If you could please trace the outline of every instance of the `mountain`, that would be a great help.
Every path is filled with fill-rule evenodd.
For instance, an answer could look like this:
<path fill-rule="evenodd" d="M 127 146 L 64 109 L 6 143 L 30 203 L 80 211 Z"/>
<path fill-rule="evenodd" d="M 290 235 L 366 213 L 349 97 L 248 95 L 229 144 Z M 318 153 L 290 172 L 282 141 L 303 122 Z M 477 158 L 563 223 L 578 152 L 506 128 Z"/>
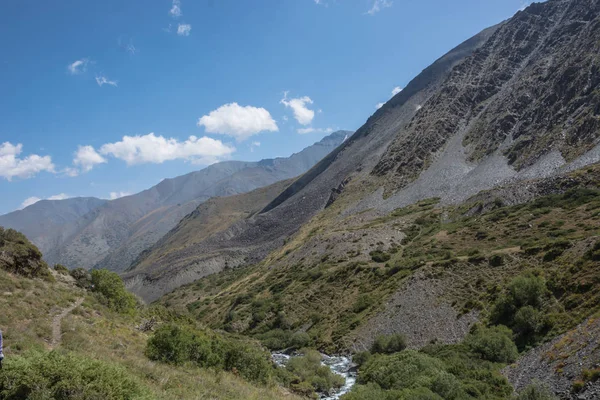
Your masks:
<path fill-rule="evenodd" d="M 86 198 L 73 198 L 62 200 L 42 200 L 21 210 L 0 216 L 0 226 L 9 227 L 24 233 L 41 249 L 46 250 L 56 247 L 74 233 L 75 229 L 74 225 L 76 221 L 87 214 L 91 211 L 107 203 L 108 201 L 90 197 Z"/>
<path fill-rule="evenodd" d="M 244 162 L 232 161 L 217 163 L 199 171 L 171 179 L 165 179 L 157 185 L 137 194 L 110 201 L 96 200 L 87 200 L 87 209 L 79 204 L 84 200 L 72 199 L 52 202 L 44 201 L 24 209 L 0 217 L 0 224 L 7 227 L 17 228 L 29 237 L 40 248 L 49 264 L 59 263 L 69 267 L 104 268 L 118 271 L 126 269 L 141 251 L 152 245 L 201 203 L 213 197 L 226 196 L 245 192 L 299 175 L 304 172 L 338 146 L 351 132 L 340 131 L 331 134 L 317 143 L 287 158 L 268 159 L 256 162 Z M 65 211 L 56 213 L 55 219 L 60 221 L 42 225 L 38 223 L 42 206 L 53 207 Z M 50 216 L 53 211 L 44 209 Z"/>
<path fill-rule="evenodd" d="M 295 334 L 306 334 L 317 348 L 332 353 L 374 351 L 379 353 L 360 366 L 356 398 L 404 398 L 405 381 L 395 384 L 387 379 L 409 369 L 440 368 L 449 381 L 469 381 L 467 398 L 511 398 L 513 387 L 523 389 L 539 377 L 561 398 L 597 398 L 600 356 L 590 332 L 596 332 L 599 301 L 600 207 L 600 0 L 551 0 L 533 4 L 499 25 L 483 31 L 439 59 L 373 115 L 351 138 L 279 193 L 257 213 L 239 213 L 208 236 L 199 236 L 184 263 L 184 254 L 152 252 L 154 262 L 140 261 L 126 276 L 126 285 L 146 300 L 188 313 L 208 326 L 254 337 L 273 349 L 287 348 Z M 199 208 L 195 217 L 181 221 L 177 231 L 189 231 L 223 211 Z M 176 250 L 183 237 L 172 231 L 163 243 Z M 396 335 L 396 345 L 409 351 L 388 350 L 382 335 Z M 470 362 L 473 356 L 488 363 L 480 369 Z M 430 398 L 462 398 L 437 392 Z M 498 386 L 491 390 L 480 382 L 487 379 Z M 504 354 L 492 354 L 498 343 Z M 244 204 L 247 193 L 236 200 Z"/>

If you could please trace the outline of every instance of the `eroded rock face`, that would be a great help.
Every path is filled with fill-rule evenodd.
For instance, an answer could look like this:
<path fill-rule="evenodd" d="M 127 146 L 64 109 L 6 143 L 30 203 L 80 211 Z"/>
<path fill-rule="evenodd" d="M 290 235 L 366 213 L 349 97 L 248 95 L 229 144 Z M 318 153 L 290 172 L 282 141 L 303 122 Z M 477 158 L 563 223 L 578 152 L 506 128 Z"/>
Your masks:
<path fill-rule="evenodd" d="M 390 192 L 406 186 L 430 165 L 452 136 L 463 134 L 469 161 L 477 161 L 498 151 L 507 157 L 510 165 L 517 169 L 531 166 L 544 155 L 557 149 L 568 162 L 595 146 L 600 132 L 600 3 L 596 0 L 552 0 L 542 4 L 535 4 L 519 13 L 505 24 L 477 51 L 454 69 L 440 90 L 425 103 L 408 126 L 407 133 L 397 137 L 373 170 L 374 176 L 386 176 L 386 190 Z"/>
<path fill-rule="evenodd" d="M 586 382 L 582 390 L 576 393 L 572 391 L 573 383 L 582 378 L 581 374 L 583 369 L 596 369 L 600 362 L 600 318 L 591 318 L 570 331 L 530 351 L 520 358 L 516 363 L 505 368 L 503 372 L 517 392 L 536 380 L 543 383 L 563 399 L 600 399 L 600 381 L 592 382 Z"/>

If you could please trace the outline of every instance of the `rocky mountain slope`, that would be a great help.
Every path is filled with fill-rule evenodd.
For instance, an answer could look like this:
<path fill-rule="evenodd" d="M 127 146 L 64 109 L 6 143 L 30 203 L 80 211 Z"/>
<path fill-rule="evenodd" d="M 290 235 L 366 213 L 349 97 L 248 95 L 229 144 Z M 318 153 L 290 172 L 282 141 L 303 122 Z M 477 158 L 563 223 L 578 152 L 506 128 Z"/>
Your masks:
<path fill-rule="evenodd" d="M 354 352 L 370 348 L 379 334 L 402 333 L 409 347 L 428 353 L 459 351 L 468 355 L 481 350 L 468 334 L 477 322 L 513 340 L 524 358 L 504 373 L 519 390 L 536 378 L 557 383 L 551 389 L 562 398 L 594 398 L 598 377 L 595 339 L 585 333 L 595 331 L 594 315 L 598 313 L 599 183 L 599 92 L 600 0 L 553 0 L 532 5 L 502 24 L 481 33 L 438 60 L 368 120 L 347 142 L 286 188 L 259 213 L 240 220 L 195 244 L 196 262 L 158 270 L 130 270 L 127 285 L 146 299 L 186 311 L 211 326 L 253 336 L 271 344 L 285 346 L 292 334 L 306 333 L 321 350 Z M 555 337 L 566 353 L 561 361 L 525 351 Z M 578 353 L 591 358 L 577 366 Z M 516 358 L 511 355 L 499 361 L 510 363 Z"/>
<path fill-rule="evenodd" d="M 127 268 L 140 252 L 152 245 L 199 205 L 210 198 L 242 193 L 299 175 L 307 170 L 339 145 L 351 132 L 339 131 L 328 136 L 319 142 L 287 158 L 268 159 L 257 162 L 245 162 L 229 161 L 212 165 L 202 170 L 172 179 L 166 179 L 154 187 L 134 195 L 111 201 L 92 199 L 72 199 L 57 201 L 43 201 L 25 209 L 0 217 L 0 225 L 17 228 L 31 238 L 41 249 L 50 264 L 59 263 L 72 268 L 78 267 L 89 268 L 95 267 L 121 271 Z M 65 210 L 64 212 L 48 211 L 57 222 L 38 224 L 39 219 L 44 217 L 44 209 L 49 208 Z"/>

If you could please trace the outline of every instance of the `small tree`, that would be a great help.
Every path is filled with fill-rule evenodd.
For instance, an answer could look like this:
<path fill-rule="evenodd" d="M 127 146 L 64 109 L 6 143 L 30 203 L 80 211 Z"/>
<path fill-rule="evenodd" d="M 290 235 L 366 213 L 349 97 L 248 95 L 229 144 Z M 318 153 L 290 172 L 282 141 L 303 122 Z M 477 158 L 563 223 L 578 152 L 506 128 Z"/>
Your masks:
<path fill-rule="evenodd" d="M 91 275 L 91 283 L 93 287 L 93 291 L 102 295 L 105 301 L 110 308 L 118 312 L 128 314 L 134 313 L 137 302 L 134 296 L 126 290 L 123 282 L 117 273 L 106 270 L 94 270 Z"/>
<path fill-rule="evenodd" d="M 487 328 L 478 326 L 466 337 L 464 342 L 471 351 L 480 355 L 483 359 L 494 362 L 509 363 L 515 361 L 518 356 L 518 350 L 515 344 L 511 338 L 512 334 L 511 330 L 504 326 L 498 326 Z"/>
<path fill-rule="evenodd" d="M 371 352 L 377 354 L 390 354 L 402 351 L 407 347 L 406 343 L 406 339 L 404 335 L 400 334 L 387 335 L 389 336 L 382 335 L 378 336 L 375 340 L 371 348 Z"/>

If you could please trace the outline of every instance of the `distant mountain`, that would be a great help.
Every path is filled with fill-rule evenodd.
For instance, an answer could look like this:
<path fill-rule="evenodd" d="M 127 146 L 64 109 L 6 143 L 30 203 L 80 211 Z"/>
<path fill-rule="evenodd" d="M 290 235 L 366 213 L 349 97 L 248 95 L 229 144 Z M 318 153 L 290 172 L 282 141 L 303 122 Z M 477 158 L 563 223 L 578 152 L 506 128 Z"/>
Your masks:
<path fill-rule="evenodd" d="M 9 227 L 24 233 L 43 251 L 56 247 L 70 236 L 75 233 L 77 220 L 97 208 L 107 203 L 109 201 L 90 197 L 81 197 L 62 200 L 42 200 L 21 210 L 15 211 L 5 215 L 0 215 L 0 226 Z"/>
<path fill-rule="evenodd" d="M 54 201 L 42 201 L 24 209 L 0 217 L 0 226 L 17 229 L 29 237 L 40 248 L 49 264 L 60 263 L 72 268 L 79 267 L 87 268 L 100 267 L 120 271 L 125 270 L 138 255 L 168 232 L 185 216 L 194 210 L 198 205 L 212 197 L 227 196 L 242 193 L 302 174 L 344 141 L 352 132 L 338 131 L 290 157 L 270 159 L 254 162 L 227 161 L 215 164 L 201 170 L 171 179 L 165 179 L 157 185 L 137 194 L 110 201 L 95 199 L 73 199 Z"/>

